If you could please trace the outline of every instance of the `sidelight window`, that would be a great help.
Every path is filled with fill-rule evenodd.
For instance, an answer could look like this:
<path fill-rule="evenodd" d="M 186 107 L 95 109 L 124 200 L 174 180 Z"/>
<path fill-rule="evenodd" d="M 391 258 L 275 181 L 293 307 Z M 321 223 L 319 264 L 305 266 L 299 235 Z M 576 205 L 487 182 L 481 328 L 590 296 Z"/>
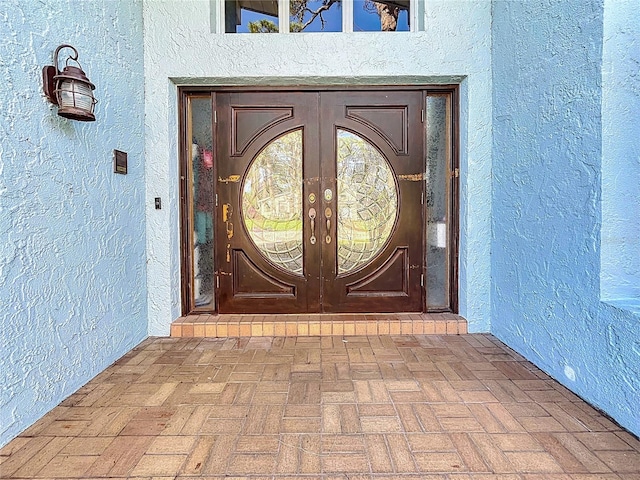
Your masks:
<path fill-rule="evenodd" d="M 214 266 L 213 251 L 214 229 L 213 223 L 214 203 L 214 153 L 212 125 L 212 104 L 210 95 L 190 96 L 186 102 L 186 138 L 184 149 L 187 159 L 183 167 L 183 174 L 188 179 L 181 194 L 184 199 L 190 199 L 188 207 L 183 213 L 183 224 L 190 228 L 183 228 L 183 262 L 188 266 L 183 273 L 189 280 L 183 282 L 183 298 L 190 307 L 208 309 L 214 308 Z"/>
<path fill-rule="evenodd" d="M 441 310 L 446 311 L 457 301 L 451 296 L 456 294 L 453 286 L 457 275 L 457 264 L 452 261 L 451 249 L 457 236 L 455 228 L 457 221 L 455 217 L 457 211 L 456 200 L 457 177 L 458 173 L 452 149 L 454 143 L 452 127 L 452 95 L 433 93 L 426 97 L 426 190 L 425 195 L 427 239 L 426 262 L 427 269 L 426 284 L 427 308 L 432 311 Z"/>

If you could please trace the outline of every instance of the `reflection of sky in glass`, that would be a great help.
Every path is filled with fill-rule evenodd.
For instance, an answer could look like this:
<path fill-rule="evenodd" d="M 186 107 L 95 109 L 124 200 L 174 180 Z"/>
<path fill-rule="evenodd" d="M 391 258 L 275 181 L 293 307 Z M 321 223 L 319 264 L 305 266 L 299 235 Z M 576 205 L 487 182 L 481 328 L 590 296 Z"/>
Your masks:
<path fill-rule="evenodd" d="M 354 24 L 353 28 L 354 32 L 363 31 L 380 31 L 380 18 L 376 12 L 372 12 L 364 8 L 365 0 L 354 0 Z M 323 31 L 320 19 L 318 18 L 303 31 L 306 32 L 338 32 L 342 31 L 342 6 L 338 4 L 334 4 L 330 9 L 323 13 L 323 17 L 325 21 L 325 27 Z M 237 26 L 237 33 L 249 33 L 248 23 L 266 19 L 272 21 L 278 26 L 278 18 L 244 9 L 242 9 L 241 14 L 242 24 Z M 408 16 L 408 12 L 404 10 L 399 13 L 397 31 L 409 31 Z M 312 4 L 321 4 L 321 0 L 313 0 L 308 3 L 311 8 L 316 6 Z M 311 17 L 308 13 L 305 22 Z"/>
<path fill-rule="evenodd" d="M 252 22 L 258 21 L 264 19 L 272 21 L 278 26 L 278 18 L 261 13 L 257 13 L 246 9 L 241 9 L 241 18 L 242 24 L 237 26 L 237 33 L 249 33 L 248 24 Z"/>

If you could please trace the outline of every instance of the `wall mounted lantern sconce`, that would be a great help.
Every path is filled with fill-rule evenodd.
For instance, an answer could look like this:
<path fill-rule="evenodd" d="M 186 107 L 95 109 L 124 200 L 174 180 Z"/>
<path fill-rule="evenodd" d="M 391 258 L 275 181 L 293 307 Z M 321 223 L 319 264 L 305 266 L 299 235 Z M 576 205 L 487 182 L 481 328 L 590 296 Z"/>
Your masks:
<path fill-rule="evenodd" d="M 80 67 L 77 50 L 72 45 L 64 44 L 56 48 L 54 55 L 54 64 L 45 66 L 43 70 L 43 89 L 46 96 L 51 103 L 58 106 L 58 115 L 74 120 L 83 121 L 95 121 L 94 108 L 97 102 L 92 92 L 95 88 Z M 66 59 L 64 70 L 58 71 L 58 54 L 62 48 L 70 48 L 74 53 Z M 68 66 L 70 60 L 74 61 L 78 66 Z"/>

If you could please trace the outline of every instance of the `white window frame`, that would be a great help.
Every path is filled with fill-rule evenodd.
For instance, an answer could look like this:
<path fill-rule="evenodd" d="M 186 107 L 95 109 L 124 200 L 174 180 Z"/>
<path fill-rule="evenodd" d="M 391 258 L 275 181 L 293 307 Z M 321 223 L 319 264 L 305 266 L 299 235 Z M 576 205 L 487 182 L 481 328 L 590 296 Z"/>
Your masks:
<path fill-rule="evenodd" d="M 422 20 L 424 11 L 424 1 L 416 0 L 410 0 L 410 32 L 414 32 L 423 30 Z M 212 26 L 215 26 L 215 32 L 224 34 L 226 29 L 225 26 L 225 4 L 224 0 L 212 0 Z M 353 0 L 342 0 L 342 33 L 353 33 L 354 5 Z M 290 24 L 289 19 L 290 18 L 289 11 L 290 4 L 289 0 L 278 0 L 279 16 L 278 14 L 279 33 L 286 34 L 290 34 L 289 28 Z M 300 32 L 295 34 L 306 33 L 313 33 L 311 32 Z M 361 32 L 364 33 L 372 33 L 370 32 Z"/>

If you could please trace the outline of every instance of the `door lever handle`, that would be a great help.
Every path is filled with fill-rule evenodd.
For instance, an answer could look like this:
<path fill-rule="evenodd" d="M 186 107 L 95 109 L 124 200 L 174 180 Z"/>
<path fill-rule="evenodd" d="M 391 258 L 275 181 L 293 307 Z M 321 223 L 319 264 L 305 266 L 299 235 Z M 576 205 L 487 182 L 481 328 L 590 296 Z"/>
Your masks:
<path fill-rule="evenodd" d="M 312 245 L 316 243 L 315 230 L 315 221 L 317 214 L 315 209 L 314 208 L 310 208 L 308 214 L 311 221 L 311 233 L 310 242 Z"/>
<path fill-rule="evenodd" d="M 332 215 L 332 211 L 328 206 L 325 210 L 326 226 L 326 232 L 325 241 L 327 244 L 331 243 L 331 234 L 330 236 L 331 228 L 331 224 L 330 219 Z"/>

